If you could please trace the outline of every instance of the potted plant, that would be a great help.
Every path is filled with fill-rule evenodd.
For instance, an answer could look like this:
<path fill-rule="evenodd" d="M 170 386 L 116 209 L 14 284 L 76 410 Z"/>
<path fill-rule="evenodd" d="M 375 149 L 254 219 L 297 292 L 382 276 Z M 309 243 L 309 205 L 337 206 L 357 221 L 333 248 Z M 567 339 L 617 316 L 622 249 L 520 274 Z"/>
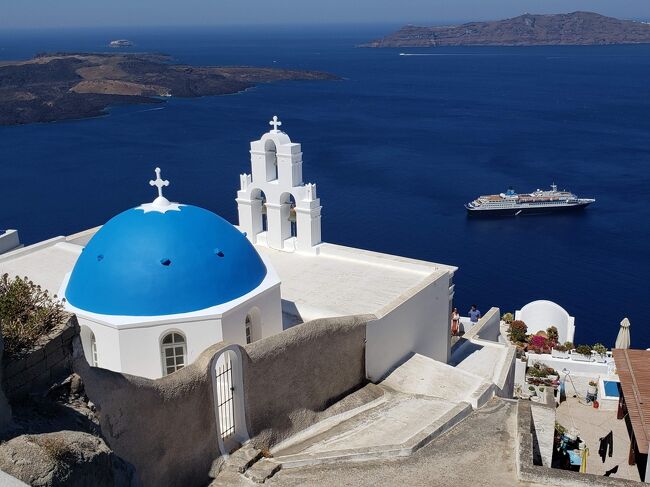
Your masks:
<path fill-rule="evenodd" d="M 514 318 L 513 314 L 508 312 L 509 313 L 505 313 L 502 317 L 502 321 L 503 321 L 507 324 L 511 324 L 514 319 Z"/>
<path fill-rule="evenodd" d="M 508 330 L 508 335 L 510 339 L 513 343 L 522 342 L 527 342 L 527 325 L 523 321 L 519 320 L 515 320 L 510 323 Z"/>
<path fill-rule="evenodd" d="M 570 351 L 565 345 L 561 344 L 557 344 L 552 347 L 551 352 L 552 357 L 562 359 L 568 359 L 570 356 Z"/>
<path fill-rule="evenodd" d="M 597 362 L 606 362 L 606 358 L 607 348 L 603 345 L 599 343 L 596 343 L 592 348 L 594 354 Z"/>
<path fill-rule="evenodd" d="M 575 352 L 571 354 L 571 358 L 578 361 L 583 361 L 590 362 L 593 360 L 592 355 L 592 350 L 591 346 L 587 345 L 579 345 L 575 350 Z"/>
<path fill-rule="evenodd" d="M 597 382 L 592 380 L 593 381 L 589 381 L 588 387 L 587 390 L 587 394 L 595 396 L 597 393 Z"/>
<path fill-rule="evenodd" d="M 536 395 L 536 390 L 535 386 L 531 385 L 528 388 L 529 394 L 531 397 Z"/>
<path fill-rule="evenodd" d="M 556 342 L 559 340 L 559 334 L 557 328 L 554 326 L 550 326 L 546 331 L 547 338 L 551 341 Z"/>
<path fill-rule="evenodd" d="M 546 367 L 545 371 L 546 377 L 551 382 L 555 381 L 559 379 L 559 373 L 554 369 L 550 367 Z"/>

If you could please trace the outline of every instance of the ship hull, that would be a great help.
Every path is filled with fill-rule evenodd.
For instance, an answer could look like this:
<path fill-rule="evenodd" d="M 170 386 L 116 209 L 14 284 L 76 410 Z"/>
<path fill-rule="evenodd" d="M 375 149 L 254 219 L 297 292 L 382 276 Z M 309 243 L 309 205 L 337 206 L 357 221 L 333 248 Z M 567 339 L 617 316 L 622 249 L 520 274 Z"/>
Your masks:
<path fill-rule="evenodd" d="M 574 212 L 582 210 L 591 204 L 591 202 L 585 202 L 572 205 L 539 207 L 522 207 L 491 209 L 481 209 L 475 208 L 473 209 L 466 206 L 467 210 L 468 216 L 477 217 L 515 216 L 524 216 L 550 214 L 570 212 Z"/>

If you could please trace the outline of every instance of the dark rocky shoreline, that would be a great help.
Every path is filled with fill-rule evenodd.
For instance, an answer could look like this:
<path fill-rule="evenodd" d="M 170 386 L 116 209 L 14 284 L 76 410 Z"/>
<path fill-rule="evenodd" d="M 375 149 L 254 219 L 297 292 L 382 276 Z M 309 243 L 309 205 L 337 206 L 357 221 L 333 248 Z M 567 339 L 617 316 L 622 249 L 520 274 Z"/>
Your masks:
<path fill-rule="evenodd" d="M 285 80 L 334 80 L 339 78 L 331 74 L 318 72 L 249 67 L 206 67 L 171 64 L 168 56 L 157 54 L 67 53 L 41 54 L 26 62 L 0 62 L 0 125 L 12 125 L 95 117 L 105 114 L 107 106 L 121 104 L 164 103 L 164 97 L 170 96 L 187 98 L 236 93 L 261 83 Z"/>

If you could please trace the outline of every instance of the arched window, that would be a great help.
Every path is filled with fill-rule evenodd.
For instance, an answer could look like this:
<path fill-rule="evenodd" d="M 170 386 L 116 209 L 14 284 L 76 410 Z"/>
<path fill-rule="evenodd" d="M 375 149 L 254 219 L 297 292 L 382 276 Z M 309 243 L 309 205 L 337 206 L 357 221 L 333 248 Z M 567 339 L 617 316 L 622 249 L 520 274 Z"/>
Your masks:
<path fill-rule="evenodd" d="M 177 332 L 171 332 L 164 336 L 161 346 L 161 352 L 163 368 L 163 375 L 168 375 L 182 368 L 186 365 L 186 356 L 187 352 L 185 339 L 183 335 Z"/>
<path fill-rule="evenodd" d="M 96 339 L 94 333 L 91 332 L 90 339 L 90 349 L 91 361 L 91 365 L 97 367 L 98 365 L 98 357 Z"/>
<path fill-rule="evenodd" d="M 252 320 L 250 316 L 251 315 L 247 315 L 245 321 L 245 330 L 246 344 L 250 344 L 252 341 Z"/>

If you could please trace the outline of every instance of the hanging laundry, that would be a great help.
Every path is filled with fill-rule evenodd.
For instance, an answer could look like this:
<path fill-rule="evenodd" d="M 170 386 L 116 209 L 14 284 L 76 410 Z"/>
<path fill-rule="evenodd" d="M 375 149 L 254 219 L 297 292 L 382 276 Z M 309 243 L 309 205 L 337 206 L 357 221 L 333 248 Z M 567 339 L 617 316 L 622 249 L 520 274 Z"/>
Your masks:
<path fill-rule="evenodd" d="M 611 431 L 604 437 L 600 438 L 600 445 L 598 453 L 601 458 L 603 463 L 605 462 L 605 458 L 608 453 L 608 457 L 612 457 L 613 449 L 613 432 Z"/>

